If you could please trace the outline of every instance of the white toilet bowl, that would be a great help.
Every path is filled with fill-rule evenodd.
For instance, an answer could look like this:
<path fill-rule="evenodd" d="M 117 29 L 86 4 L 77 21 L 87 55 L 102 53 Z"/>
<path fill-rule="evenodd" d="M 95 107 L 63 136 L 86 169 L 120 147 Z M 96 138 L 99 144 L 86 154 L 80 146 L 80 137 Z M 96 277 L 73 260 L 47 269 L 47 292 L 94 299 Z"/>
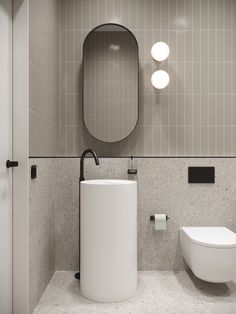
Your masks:
<path fill-rule="evenodd" d="M 236 281 L 236 234 L 227 228 L 223 227 L 181 227 L 180 232 L 180 239 L 181 247 L 185 261 L 195 275 L 197 277 L 205 281 L 219 283 L 231 281 Z"/>

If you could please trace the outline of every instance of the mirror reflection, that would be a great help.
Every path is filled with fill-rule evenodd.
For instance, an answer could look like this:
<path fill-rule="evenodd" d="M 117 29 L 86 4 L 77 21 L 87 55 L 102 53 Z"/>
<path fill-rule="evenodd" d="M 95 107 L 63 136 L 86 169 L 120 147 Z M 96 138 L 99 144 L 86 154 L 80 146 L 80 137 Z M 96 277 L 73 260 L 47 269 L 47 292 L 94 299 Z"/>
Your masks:
<path fill-rule="evenodd" d="M 85 126 L 92 135 L 99 140 L 105 142 L 117 142 L 127 137 L 135 128 L 138 118 L 138 44 L 133 34 L 128 30 L 122 26 L 114 24 L 106 24 L 98 27 L 89 33 L 84 43 L 83 50 L 83 114 Z"/>

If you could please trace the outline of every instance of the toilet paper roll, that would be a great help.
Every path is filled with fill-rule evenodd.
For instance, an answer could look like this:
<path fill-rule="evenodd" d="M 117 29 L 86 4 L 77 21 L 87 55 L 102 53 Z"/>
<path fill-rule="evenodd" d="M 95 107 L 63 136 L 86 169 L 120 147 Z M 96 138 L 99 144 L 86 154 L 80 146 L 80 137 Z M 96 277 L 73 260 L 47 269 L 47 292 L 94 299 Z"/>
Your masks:
<path fill-rule="evenodd" d="M 167 219 L 166 214 L 156 214 L 154 215 L 155 219 L 155 230 L 166 230 Z"/>

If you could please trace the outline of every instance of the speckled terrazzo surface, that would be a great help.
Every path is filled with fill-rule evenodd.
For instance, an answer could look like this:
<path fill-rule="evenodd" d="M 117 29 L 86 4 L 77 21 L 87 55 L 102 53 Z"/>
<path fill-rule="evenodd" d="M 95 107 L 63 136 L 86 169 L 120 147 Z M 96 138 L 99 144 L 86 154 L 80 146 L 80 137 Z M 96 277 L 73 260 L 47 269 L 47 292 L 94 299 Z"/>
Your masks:
<path fill-rule="evenodd" d="M 207 283 L 197 279 L 192 273 L 183 271 L 176 273 L 168 271 L 143 271 L 139 272 L 139 282 L 137 291 L 135 295 L 126 301 L 115 303 L 96 303 L 83 298 L 80 293 L 79 282 L 74 279 L 74 272 L 68 271 L 57 271 L 54 275 L 38 304 L 33 314 L 61 314 L 94 313 L 98 314 L 111 313 L 127 314 L 176 313 L 186 314 L 193 313 L 207 313 L 232 314 L 236 313 L 236 284 L 231 282 L 227 284 L 215 284 Z"/>
<path fill-rule="evenodd" d="M 236 233 L 236 221 L 235 217 L 236 207 L 236 158 L 137 158 L 138 175 L 134 178 L 138 183 L 138 269 L 145 271 L 177 271 L 185 269 L 179 242 L 179 227 L 184 226 L 226 226 Z M 29 257 L 30 267 L 30 309 L 37 303 L 55 270 L 69 270 L 79 269 L 79 158 L 50 158 L 46 159 L 31 159 L 29 164 L 37 164 L 37 180 L 30 180 L 30 213 L 29 217 L 30 243 Z M 97 168 L 91 158 L 86 158 L 85 165 L 85 175 L 87 179 L 128 179 L 127 172 L 128 158 L 100 158 L 100 164 Z M 216 184 L 187 184 L 188 166 L 215 166 L 216 178 Z M 153 222 L 150 222 L 149 216 L 159 212 L 167 213 L 171 219 L 168 222 L 168 229 L 164 232 L 158 232 L 154 230 Z"/>
<path fill-rule="evenodd" d="M 185 270 L 179 242 L 179 228 L 183 226 L 225 226 L 236 232 L 236 220 L 234 219 L 236 210 L 236 159 L 214 159 L 208 158 L 204 159 L 196 158 L 191 159 L 185 158 L 137 158 L 138 175 L 134 178 L 138 183 L 138 270 Z M 79 205 L 79 159 L 61 159 L 55 160 L 56 173 L 55 196 L 56 270 L 69 270 L 78 269 L 79 231 L 78 211 Z M 128 158 L 100 158 L 100 165 L 96 167 L 93 159 L 86 157 L 85 166 L 85 178 L 90 179 L 128 179 L 127 171 Z M 216 184 L 188 184 L 188 166 L 215 166 Z M 156 213 L 166 213 L 171 218 L 168 222 L 168 226 L 166 232 L 156 232 L 149 217 Z"/>

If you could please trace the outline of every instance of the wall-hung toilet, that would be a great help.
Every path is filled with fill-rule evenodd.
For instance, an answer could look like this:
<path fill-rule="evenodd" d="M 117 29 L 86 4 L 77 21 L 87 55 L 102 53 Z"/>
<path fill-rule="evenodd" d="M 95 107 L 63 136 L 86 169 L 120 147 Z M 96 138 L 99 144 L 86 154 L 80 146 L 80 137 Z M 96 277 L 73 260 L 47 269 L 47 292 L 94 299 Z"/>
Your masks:
<path fill-rule="evenodd" d="M 236 281 L 236 234 L 227 228 L 223 227 L 182 227 L 180 230 L 180 239 L 181 247 L 185 261 L 195 275 L 197 277 L 203 280 L 211 282 L 219 283 L 231 281 Z"/>

